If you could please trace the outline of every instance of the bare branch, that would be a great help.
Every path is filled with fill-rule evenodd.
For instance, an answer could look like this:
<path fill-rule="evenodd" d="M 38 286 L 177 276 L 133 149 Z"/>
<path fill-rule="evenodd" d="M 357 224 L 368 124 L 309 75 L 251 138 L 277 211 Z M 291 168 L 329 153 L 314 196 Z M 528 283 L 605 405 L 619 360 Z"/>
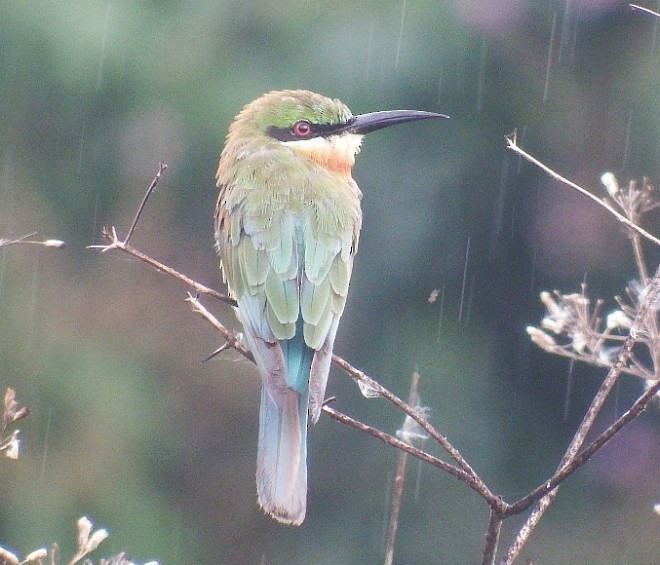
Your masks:
<path fill-rule="evenodd" d="M 160 162 L 158 170 L 149 187 L 148 187 L 143 199 L 138 208 L 136 214 L 123 243 L 128 244 L 128 243 L 136 228 L 137 224 L 149 198 L 155 189 L 162 176 L 163 172 L 168 168 L 167 164 Z"/>
<path fill-rule="evenodd" d="M 327 405 L 323 405 L 322 411 L 327 415 L 333 419 L 374 437 L 391 446 L 404 451 L 411 455 L 436 467 L 462 481 L 481 494 L 474 486 L 472 482 L 472 478 L 462 470 L 431 455 L 430 454 L 377 429 L 352 418 L 334 409 Z"/>
<path fill-rule="evenodd" d="M 389 401 L 419 424 L 431 437 L 437 441 L 458 464 L 471 480 L 468 485 L 483 496 L 491 507 L 500 507 L 503 503 L 499 497 L 493 494 L 487 486 L 463 457 L 459 451 L 424 418 L 413 408 L 407 404 L 376 381 L 372 379 L 339 356 L 333 353 L 333 363 L 341 368 L 355 379 L 361 382 Z"/>
<path fill-rule="evenodd" d="M 403 451 L 399 451 L 395 476 L 394 479 L 394 486 L 390 511 L 390 519 L 387 538 L 386 542 L 385 557 L 384 561 L 385 565 L 392 565 L 393 561 L 394 549 L 396 534 L 405 478 L 405 474 L 407 459 L 407 452 Z M 416 371 L 412 377 L 408 401 L 408 405 L 414 406 L 417 400 L 417 387 L 419 379 L 419 375 Z"/>
<path fill-rule="evenodd" d="M 582 187 L 564 177 L 537 159 L 532 156 L 517 145 L 516 132 L 506 137 L 507 147 L 538 167 L 551 177 L 576 190 L 593 201 L 606 210 L 622 223 L 642 236 L 655 244 L 660 246 L 660 240 L 643 229 L 631 221 L 607 203 Z"/>
<path fill-rule="evenodd" d="M 562 481 L 581 465 L 577 465 L 563 476 L 563 468 L 568 466 L 573 465 L 578 453 L 600 410 L 626 364 L 635 343 L 635 329 L 643 325 L 643 321 L 660 296 L 660 267 L 656 272 L 640 305 L 629 335 L 619 353 L 617 359 L 600 387 L 561 461 L 555 474 L 560 476 Z M 556 486 L 540 499 L 526 522 L 520 530 L 501 564 L 511 565 L 517 557 L 547 508 L 554 500 L 559 492 Z M 646 402 L 635 412 L 636 416 L 650 401 L 653 396 L 647 397 L 648 390 L 640 399 L 646 398 Z M 604 441 L 594 448 L 591 455 L 605 443 Z M 617 428 L 612 435 L 621 429 Z"/>
<path fill-rule="evenodd" d="M 226 341 L 227 345 L 242 354 L 245 358 L 254 363 L 255 361 L 253 355 L 245 345 L 239 335 L 228 329 L 213 316 L 201 303 L 196 296 L 189 293 L 186 301 L 191 304 L 193 311 L 209 322 L 223 337 Z M 217 351 L 205 359 L 206 360 L 218 353 Z M 220 350 L 226 349 L 221 347 Z"/>
<path fill-rule="evenodd" d="M 493 565 L 495 561 L 500 534 L 502 525 L 503 517 L 501 513 L 495 509 L 491 509 L 489 520 L 486 532 L 484 552 L 483 551 L 482 565 Z"/>
<path fill-rule="evenodd" d="M 660 13 L 654 11 L 648 8 L 644 7 L 634 4 L 629 4 L 630 8 L 634 11 L 640 11 L 654 16 L 655 17 L 660 18 Z"/>
<path fill-rule="evenodd" d="M 31 238 L 37 235 L 38 232 L 34 232 L 15 239 L 10 239 L 0 238 L 0 248 L 13 245 L 23 244 L 36 245 L 45 247 L 49 247 L 61 249 L 67 245 L 64 241 L 55 239 L 39 240 L 32 240 Z"/>
<path fill-rule="evenodd" d="M 118 250 L 128 254 L 150 266 L 158 271 L 162 272 L 180 281 L 192 289 L 198 294 L 209 295 L 231 306 L 236 306 L 236 301 L 232 298 L 226 295 L 199 283 L 187 276 L 145 254 L 121 240 L 114 226 L 109 229 L 103 227 L 102 234 L 110 243 L 107 245 L 91 245 L 86 247 L 89 249 L 97 250 L 103 253 L 114 250 Z"/>

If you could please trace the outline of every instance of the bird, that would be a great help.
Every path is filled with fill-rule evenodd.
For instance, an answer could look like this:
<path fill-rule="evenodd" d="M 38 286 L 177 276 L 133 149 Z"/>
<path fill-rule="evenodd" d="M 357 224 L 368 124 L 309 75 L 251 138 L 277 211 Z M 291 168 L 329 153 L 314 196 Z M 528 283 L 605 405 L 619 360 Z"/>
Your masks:
<path fill-rule="evenodd" d="M 237 305 L 234 311 L 243 328 L 243 339 L 253 356 L 262 380 L 256 478 L 258 503 L 263 512 L 282 524 L 301 525 L 305 519 L 307 499 L 307 422 L 317 423 L 321 413 L 339 320 L 344 309 L 362 224 L 361 191 L 351 174 L 364 134 L 394 125 L 417 120 L 447 118 L 443 114 L 410 110 L 379 111 L 355 116 L 343 102 L 305 90 L 281 90 L 269 92 L 244 106 L 229 127 L 216 175 L 219 192 L 214 217 L 216 247 L 224 280 Z"/>

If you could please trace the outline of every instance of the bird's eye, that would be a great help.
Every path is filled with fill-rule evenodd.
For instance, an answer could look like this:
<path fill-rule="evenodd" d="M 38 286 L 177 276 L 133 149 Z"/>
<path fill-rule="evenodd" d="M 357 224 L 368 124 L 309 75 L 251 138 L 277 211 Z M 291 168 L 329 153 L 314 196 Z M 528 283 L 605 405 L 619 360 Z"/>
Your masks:
<path fill-rule="evenodd" d="M 312 128 L 311 123 L 305 120 L 301 120 L 293 124 L 291 132 L 297 137 L 304 138 L 310 136 L 312 132 Z"/>

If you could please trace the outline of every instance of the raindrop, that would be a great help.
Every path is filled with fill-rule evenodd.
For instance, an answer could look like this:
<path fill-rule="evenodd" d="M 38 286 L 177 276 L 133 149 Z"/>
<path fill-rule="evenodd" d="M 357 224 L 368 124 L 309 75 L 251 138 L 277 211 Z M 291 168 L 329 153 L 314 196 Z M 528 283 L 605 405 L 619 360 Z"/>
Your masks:
<path fill-rule="evenodd" d="M 487 53 L 487 43 L 485 39 L 482 42 L 481 48 L 477 88 L 476 111 L 480 113 L 483 108 L 483 99 L 485 82 Z"/>
<path fill-rule="evenodd" d="M 100 197 L 100 193 L 98 190 L 95 197 L 94 209 L 92 223 L 92 231 L 91 240 L 94 241 L 98 236 L 100 230 L 98 228 L 98 216 Z"/>
<path fill-rule="evenodd" d="M 415 485 L 414 496 L 414 501 L 417 502 L 419 497 L 420 488 L 422 471 L 423 466 L 423 462 L 420 458 L 417 461 L 417 472 Z"/>
<path fill-rule="evenodd" d="M 508 156 L 504 156 L 501 169 L 499 191 L 493 218 L 493 222 L 491 230 L 490 245 L 489 249 L 491 258 L 494 258 L 497 254 L 504 224 L 504 214 L 507 188 L 508 184 L 508 173 L 509 161 Z"/>
<path fill-rule="evenodd" d="M 614 412 L 613 417 L 617 420 L 620 416 L 620 399 L 621 401 L 620 395 L 621 391 L 620 386 L 621 381 L 620 379 L 616 381 L 614 393 Z"/>
<path fill-rule="evenodd" d="M 5 247 L 0 250 L 0 299 L 2 298 L 5 276 L 7 257 L 6 253 L 7 251 Z"/>
<path fill-rule="evenodd" d="M 462 284 L 459 310 L 458 319 L 459 323 L 462 323 L 466 293 L 467 277 L 470 251 L 471 237 L 468 237 L 467 242 L 464 263 L 464 267 Z"/>
<path fill-rule="evenodd" d="M 76 174 L 77 177 L 80 178 L 82 168 L 83 156 L 84 147 L 85 133 L 85 127 L 86 125 L 84 121 L 83 121 L 80 138 L 79 149 L 78 164 Z"/>
<path fill-rule="evenodd" d="M 660 18 L 652 18 L 654 23 L 653 27 L 652 42 L 652 53 L 655 53 L 657 51 L 658 39 L 658 29 Z M 660 0 L 656 4 L 656 12 L 660 12 Z"/>
<path fill-rule="evenodd" d="M 438 97 L 438 104 L 442 104 L 442 93 L 444 74 L 444 62 L 440 65 L 439 72 L 439 76 L 437 81 Z"/>
<path fill-rule="evenodd" d="M 544 87 L 542 100 L 544 104 L 548 98 L 550 78 L 553 61 L 553 56 L 554 46 L 556 35 L 557 14 L 556 10 L 553 14 L 551 29 L 551 34 L 548 49 L 546 68 Z"/>
<path fill-rule="evenodd" d="M 524 147 L 525 145 L 526 137 L 527 125 L 523 125 L 518 133 L 516 129 L 516 135 L 517 133 L 520 146 Z M 522 155 L 517 155 L 517 173 L 520 174 L 522 169 L 522 165 L 524 161 Z"/>
<path fill-rule="evenodd" d="M 103 70 L 106 53 L 106 47 L 109 34 L 112 4 L 113 3 L 108 3 L 106 10 L 104 32 L 102 40 L 101 49 L 99 60 L 99 66 L 97 76 L 96 87 L 96 91 L 98 94 L 102 82 L 103 74 Z"/>
<path fill-rule="evenodd" d="M 621 166 L 621 170 L 625 171 L 627 167 L 627 163 L 630 147 L 631 130 L 632 122 L 632 109 L 629 113 L 627 122 L 626 131 L 624 139 L 623 157 Z"/>
<path fill-rule="evenodd" d="M 48 413 L 46 424 L 46 428 L 44 438 L 43 450 L 40 473 L 40 484 L 43 485 L 45 484 L 45 475 L 49 446 L 49 442 L 50 430 L 52 421 L 53 409 L 54 408 L 50 407 Z"/>
<path fill-rule="evenodd" d="M 573 9 L 572 8 L 572 0 L 566 0 L 562 24 L 561 37 L 557 59 L 558 62 L 561 62 L 564 51 L 569 42 L 570 37 L 572 33 L 570 29 Z"/>
<path fill-rule="evenodd" d="M 372 21 L 370 25 L 369 31 L 367 51 L 366 74 L 366 83 L 368 84 L 370 80 L 371 69 L 373 62 L 373 56 L 375 32 L 375 22 Z"/>
<path fill-rule="evenodd" d="M 397 69 L 399 63 L 403 32 L 405 22 L 405 18 L 407 6 L 407 1 L 403 0 L 402 7 L 401 16 L 397 46 L 395 60 L 394 68 Z"/>
<path fill-rule="evenodd" d="M 535 279 L 537 264 L 537 250 L 538 249 L 534 248 L 532 257 L 530 278 L 529 295 L 528 299 L 530 303 L 534 300 L 535 292 Z"/>
<path fill-rule="evenodd" d="M 466 309 L 465 322 L 466 325 L 469 324 L 470 317 L 472 309 L 474 294 L 475 276 L 473 275 L 470 279 L 470 283 L 468 291 L 468 296 Z"/>
<path fill-rule="evenodd" d="M 569 368 L 567 376 L 566 387 L 566 392 L 564 402 L 562 421 L 567 422 L 569 414 L 570 408 L 570 404 L 572 393 L 573 386 L 574 382 L 574 369 L 575 363 L 574 359 L 570 359 Z"/>
<path fill-rule="evenodd" d="M 441 342 L 441 338 L 442 322 L 444 313 L 445 293 L 445 285 L 443 285 L 441 289 L 439 294 L 440 298 L 439 307 L 438 317 L 437 336 L 437 342 L 439 343 Z"/>

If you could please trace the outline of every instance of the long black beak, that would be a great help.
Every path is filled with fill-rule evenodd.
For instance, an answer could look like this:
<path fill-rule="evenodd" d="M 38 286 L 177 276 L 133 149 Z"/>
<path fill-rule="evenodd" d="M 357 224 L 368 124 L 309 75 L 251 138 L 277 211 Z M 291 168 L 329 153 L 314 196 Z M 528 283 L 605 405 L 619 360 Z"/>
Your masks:
<path fill-rule="evenodd" d="M 430 112 L 411 110 L 393 110 L 389 111 L 381 111 L 364 114 L 356 116 L 343 127 L 341 131 L 357 134 L 366 134 L 381 129 L 395 125 L 412 121 L 441 118 L 449 118 L 446 115 Z"/>

